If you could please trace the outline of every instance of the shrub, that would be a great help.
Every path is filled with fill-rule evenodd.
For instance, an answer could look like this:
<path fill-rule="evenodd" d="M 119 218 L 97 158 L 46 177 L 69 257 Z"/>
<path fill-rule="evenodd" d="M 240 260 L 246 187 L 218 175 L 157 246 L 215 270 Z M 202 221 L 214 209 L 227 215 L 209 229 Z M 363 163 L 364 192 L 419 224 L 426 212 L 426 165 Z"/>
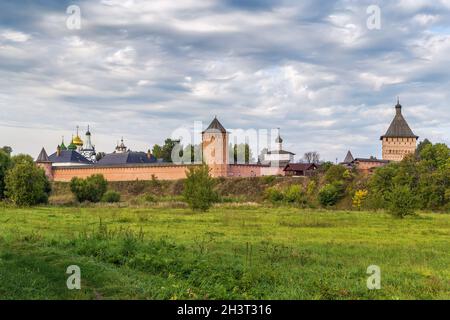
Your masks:
<path fill-rule="evenodd" d="M 326 206 L 332 206 L 336 204 L 340 198 L 340 190 L 333 184 L 328 184 L 326 185 L 320 189 L 318 196 L 319 201 L 321 205 Z"/>
<path fill-rule="evenodd" d="M 34 163 L 26 162 L 21 162 L 17 164 L 7 172 L 5 180 L 5 187 L 6 191 L 5 194 L 14 204 L 22 206 L 27 205 L 34 205 L 42 203 L 47 203 L 49 194 L 51 190 L 51 186 L 43 170 L 35 166 Z"/>
<path fill-rule="evenodd" d="M 102 200 L 102 202 L 113 203 L 121 202 L 120 201 L 121 197 L 120 193 L 113 191 L 108 191 L 103 195 Z"/>
<path fill-rule="evenodd" d="M 144 197 L 144 201 L 146 202 L 153 203 L 157 202 L 157 200 L 155 196 L 151 194 L 146 194 Z"/>
<path fill-rule="evenodd" d="M 186 173 L 187 177 L 185 181 L 184 186 L 183 196 L 185 200 L 191 208 L 196 211 L 207 211 L 211 207 L 213 203 L 218 201 L 218 197 L 217 193 L 213 189 L 214 185 L 214 181 L 209 175 L 209 168 L 207 165 L 203 164 L 204 165 L 191 167 Z"/>
<path fill-rule="evenodd" d="M 389 212 L 394 216 L 401 218 L 403 218 L 408 215 L 412 215 L 415 213 L 416 205 L 416 200 L 414 196 L 409 187 L 405 186 L 396 186 L 393 190 L 388 199 L 389 203 Z"/>
<path fill-rule="evenodd" d="M 289 203 L 301 204 L 305 204 L 306 202 L 305 195 L 300 185 L 292 185 L 287 188 L 287 189 L 284 194 L 284 200 Z"/>
<path fill-rule="evenodd" d="M 143 180 L 136 180 L 129 183 L 128 192 L 133 195 L 138 195 L 143 193 L 149 183 L 147 181 Z"/>
<path fill-rule="evenodd" d="M 269 201 L 273 203 L 275 203 L 283 201 L 284 197 L 283 193 L 279 188 L 275 187 L 270 187 L 265 190 L 264 198 Z"/>
<path fill-rule="evenodd" d="M 356 208 L 360 211 L 368 195 L 368 191 L 366 190 L 357 190 L 354 195 L 352 199 L 353 208 L 354 207 Z"/>
<path fill-rule="evenodd" d="M 70 183 L 70 188 L 72 192 L 75 196 L 79 202 L 89 201 L 92 202 L 98 202 L 101 200 L 107 189 L 107 182 L 101 173 L 96 175 L 93 175 L 85 179 L 78 178 L 74 177 Z"/>

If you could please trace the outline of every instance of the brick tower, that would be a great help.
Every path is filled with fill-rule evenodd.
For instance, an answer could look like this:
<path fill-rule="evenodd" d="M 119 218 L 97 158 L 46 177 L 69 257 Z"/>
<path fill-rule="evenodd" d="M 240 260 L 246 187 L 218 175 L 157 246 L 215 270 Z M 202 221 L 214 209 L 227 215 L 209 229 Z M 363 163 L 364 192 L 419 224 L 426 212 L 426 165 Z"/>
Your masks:
<path fill-rule="evenodd" d="M 404 157 L 409 154 L 415 153 L 416 149 L 417 141 L 419 137 L 415 135 L 404 118 L 402 114 L 402 107 L 398 100 L 396 107 L 395 105 L 396 114 L 388 130 L 385 135 L 380 138 L 382 141 L 382 154 L 383 160 L 399 161 L 403 160 Z"/>
<path fill-rule="evenodd" d="M 216 116 L 214 119 L 205 131 L 202 132 L 202 144 L 203 162 L 209 166 L 211 176 L 216 177 L 224 177 L 228 176 L 228 133 L 226 130 L 218 120 Z"/>
<path fill-rule="evenodd" d="M 45 174 L 50 181 L 54 180 L 53 179 L 53 175 L 52 162 L 50 161 L 48 156 L 44 148 L 43 147 L 37 159 L 36 160 L 36 165 L 40 168 L 44 169 L 45 173 Z"/>

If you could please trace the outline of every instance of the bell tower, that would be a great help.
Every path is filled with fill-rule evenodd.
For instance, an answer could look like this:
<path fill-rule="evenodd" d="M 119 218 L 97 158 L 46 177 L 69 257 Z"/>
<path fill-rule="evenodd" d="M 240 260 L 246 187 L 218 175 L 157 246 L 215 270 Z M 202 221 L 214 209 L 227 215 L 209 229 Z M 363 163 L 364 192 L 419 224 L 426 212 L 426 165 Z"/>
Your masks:
<path fill-rule="evenodd" d="M 206 130 L 202 132 L 202 144 L 203 162 L 208 165 L 210 169 L 210 173 L 212 177 L 224 177 L 228 176 L 228 133 L 216 117 L 215 117 Z"/>

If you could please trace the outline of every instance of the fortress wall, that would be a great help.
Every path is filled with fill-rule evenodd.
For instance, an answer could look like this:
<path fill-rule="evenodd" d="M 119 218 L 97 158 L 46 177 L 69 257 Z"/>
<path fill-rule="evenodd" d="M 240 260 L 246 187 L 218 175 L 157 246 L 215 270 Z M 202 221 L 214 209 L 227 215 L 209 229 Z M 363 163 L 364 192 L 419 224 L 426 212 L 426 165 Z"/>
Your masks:
<path fill-rule="evenodd" d="M 145 180 L 151 180 L 153 175 L 160 180 L 173 180 L 182 179 L 186 177 L 185 173 L 190 166 L 186 165 L 170 165 L 166 166 L 138 166 L 108 167 L 53 167 L 53 181 L 68 182 L 74 177 L 85 178 L 95 174 L 101 174 L 109 181 L 122 181 Z"/>
<path fill-rule="evenodd" d="M 231 164 L 233 165 L 229 165 L 228 174 L 228 176 L 233 177 L 244 177 L 261 176 L 261 170 L 262 166 L 258 165 L 251 165 L 241 164 L 243 165 L 235 164 Z"/>
<path fill-rule="evenodd" d="M 284 170 L 283 172 L 284 167 L 278 167 L 274 166 L 274 167 L 269 166 L 267 167 L 261 167 L 261 175 L 264 176 L 274 175 L 275 176 L 280 175 L 284 176 L 285 174 Z"/>

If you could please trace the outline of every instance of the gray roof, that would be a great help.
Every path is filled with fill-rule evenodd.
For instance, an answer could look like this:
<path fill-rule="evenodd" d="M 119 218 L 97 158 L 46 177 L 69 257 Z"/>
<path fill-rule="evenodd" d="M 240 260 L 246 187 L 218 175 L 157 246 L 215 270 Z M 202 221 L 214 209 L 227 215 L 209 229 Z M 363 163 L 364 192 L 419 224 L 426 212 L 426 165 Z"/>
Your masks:
<path fill-rule="evenodd" d="M 275 154 L 287 154 L 294 155 L 296 154 L 288 151 L 282 150 L 271 150 L 273 151 L 269 151 L 265 154 L 270 154 L 268 155 Z"/>
<path fill-rule="evenodd" d="M 354 161 L 354 158 L 351 152 L 352 151 L 348 151 L 348 152 L 343 162 L 344 163 L 350 163 Z"/>
<path fill-rule="evenodd" d="M 223 126 L 218 120 L 217 117 L 215 117 L 208 127 L 203 133 L 206 132 L 218 132 L 225 133 L 227 132 L 225 128 Z"/>
<path fill-rule="evenodd" d="M 385 135 L 380 137 L 380 139 L 387 138 L 419 138 L 413 132 L 404 118 L 402 114 L 402 106 L 398 102 L 396 106 L 395 105 L 396 110 L 396 114 L 390 126 Z"/>
<path fill-rule="evenodd" d="M 74 150 L 62 150 L 61 149 L 59 157 L 56 152 L 51 155 L 50 154 L 49 160 L 54 163 L 71 163 L 88 164 L 92 164 L 92 162 L 87 159 L 82 155 L 76 151 Z"/>
<path fill-rule="evenodd" d="M 149 158 L 147 153 L 143 152 L 136 152 L 128 151 L 130 152 L 118 153 L 114 153 L 108 154 L 99 160 L 98 165 L 107 165 L 128 164 L 151 163 L 155 163 L 157 160 L 153 155 Z"/>
<path fill-rule="evenodd" d="M 42 149 L 36 161 L 37 162 L 50 162 L 49 158 L 46 152 L 45 148 L 42 148 Z"/>

